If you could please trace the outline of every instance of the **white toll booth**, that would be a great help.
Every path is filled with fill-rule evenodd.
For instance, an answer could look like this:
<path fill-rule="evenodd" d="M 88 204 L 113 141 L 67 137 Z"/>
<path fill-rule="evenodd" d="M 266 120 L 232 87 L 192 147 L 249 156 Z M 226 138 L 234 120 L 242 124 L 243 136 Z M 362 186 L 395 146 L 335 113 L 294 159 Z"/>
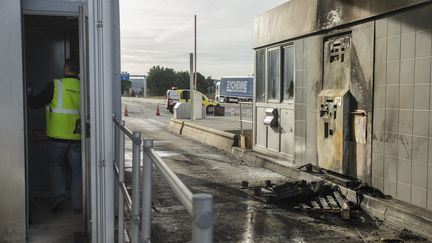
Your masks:
<path fill-rule="evenodd" d="M 0 106 L 0 242 L 23 242 L 35 240 L 35 233 L 50 234 L 49 228 L 41 233 L 36 228 L 53 214 L 49 211 L 50 186 L 47 159 L 47 146 L 45 132 L 44 110 L 32 110 L 27 107 L 26 91 L 31 88 L 36 93 L 40 92 L 49 80 L 63 76 L 63 66 L 66 59 L 79 56 L 81 73 L 81 128 L 89 127 L 89 137 L 82 138 L 83 212 L 79 217 L 77 229 L 90 242 L 114 242 L 114 178 L 113 163 L 118 145 L 114 138 L 113 114 L 121 115 L 120 85 L 119 6 L 119 0 L 0 0 L 0 71 L 1 75 Z M 57 214 L 53 225 L 61 225 L 68 220 Z M 46 235 L 41 239 L 59 240 Z"/>

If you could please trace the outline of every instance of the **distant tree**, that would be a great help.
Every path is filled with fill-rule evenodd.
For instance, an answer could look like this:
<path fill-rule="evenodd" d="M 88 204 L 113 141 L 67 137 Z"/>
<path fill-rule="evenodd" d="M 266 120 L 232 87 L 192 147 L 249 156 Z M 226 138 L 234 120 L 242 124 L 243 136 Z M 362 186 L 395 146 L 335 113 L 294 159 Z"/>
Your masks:
<path fill-rule="evenodd" d="M 167 90 L 174 86 L 180 89 L 190 89 L 190 75 L 188 71 L 174 71 L 174 69 L 157 66 L 153 66 L 148 73 L 147 82 L 148 87 L 150 95 L 156 95 L 160 96 L 165 95 Z M 199 91 L 211 97 L 215 96 L 214 95 L 215 86 L 214 81 L 210 76 L 206 78 L 200 73 L 198 71 L 197 76 L 197 86 Z"/>
<path fill-rule="evenodd" d="M 177 87 L 180 89 L 190 89 L 190 77 L 189 72 L 185 71 L 178 71 L 176 72 L 177 78 Z"/>
<path fill-rule="evenodd" d="M 121 91 L 123 95 L 125 92 L 129 92 L 130 89 L 132 85 L 132 82 L 128 80 L 125 80 L 121 81 Z"/>
<path fill-rule="evenodd" d="M 161 67 L 158 65 L 159 66 L 154 66 L 149 70 L 147 79 L 147 83 L 149 91 L 150 94 L 153 95 L 162 96 L 166 94 L 166 90 L 170 89 L 172 86 L 176 86 L 177 78 L 178 78 L 174 70 L 175 69 Z"/>
<path fill-rule="evenodd" d="M 207 77 L 205 82 L 207 82 L 208 83 L 207 96 L 214 98 L 216 89 L 216 84 L 215 80 L 211 78 L 211 76 Z"/>
<path fill-rule="evenodd" d="M 210 76 L 206 78 L 202 75 L 199 73 L 198 72 L 197 79 L 198 79 L 197 84 L 197 89 L 202 93 L 210 97 L 214 97 L 215 87 L 214 81 Z"/>

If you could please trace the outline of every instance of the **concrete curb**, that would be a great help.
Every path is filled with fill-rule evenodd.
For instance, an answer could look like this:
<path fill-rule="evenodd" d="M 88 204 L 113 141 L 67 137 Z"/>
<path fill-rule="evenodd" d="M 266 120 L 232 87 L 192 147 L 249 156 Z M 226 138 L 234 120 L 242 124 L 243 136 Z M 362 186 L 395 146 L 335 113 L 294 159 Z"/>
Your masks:
<path fill-rule="evenodd" d="M 235 147 L 238 143 L 238 137 L 234 134 L 193 124 L 191 122 L 179 120 L 172 118 L 170 124 L 169 130 L 173 132 L 190 138 L 198 141 L 204 144 L 220 149 L 241 159 L 247 166 L 261 167 L 282 175 L 294 180 L 303 180 L 310 181 L 325 180 L 325 178 L 301 171 L 295 166 L 289 166 L 274 158 L 259 153 L 252 150 L 248 150 Z M 432 212 L 422 208 L 394 199 L 380 199 L 365 195 L 360 206 L 372 216 L 384 221 L 400 229 L 406 229 L 432 241 Z M 350 189 L 338 185 L 345 196 L 349 201 L 357 202 L 357 193 Z"/>
<path fill-rule="evenodd" d="M 169 130 L 173 132 L 195 140 L 202 143 L 222 150 L 228 153 L 231 153 L 232 147 L 237 146 L 238 142 L 238 135 L 227 132 L 214 129 L 194 124 L 190 122 L 176 119 L 172 118 L 170 122 Z"/>

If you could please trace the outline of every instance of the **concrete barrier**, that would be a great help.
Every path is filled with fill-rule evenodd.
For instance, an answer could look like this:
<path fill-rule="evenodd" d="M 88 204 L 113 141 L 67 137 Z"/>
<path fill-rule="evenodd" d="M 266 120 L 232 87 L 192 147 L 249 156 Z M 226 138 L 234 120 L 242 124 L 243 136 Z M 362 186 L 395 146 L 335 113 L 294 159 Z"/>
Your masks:
<path fill-rule="evenodd" d="M 231 153 L 232 147 L 238 146 L 238 135 L 231 133 L 210 128 L 194 124 L 191 122 L 181 120 L 172 118 L 170 122 L 169 130 L 180 135 L 193 139 L 201 143 L 211 146 L 229 153 Z"/>

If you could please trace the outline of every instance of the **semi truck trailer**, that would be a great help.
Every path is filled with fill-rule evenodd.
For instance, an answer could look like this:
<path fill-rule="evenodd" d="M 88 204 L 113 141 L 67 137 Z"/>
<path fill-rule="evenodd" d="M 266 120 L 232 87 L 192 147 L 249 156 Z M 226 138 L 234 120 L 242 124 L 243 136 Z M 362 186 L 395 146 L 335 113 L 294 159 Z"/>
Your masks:
<path fill-rule="evenodd" d="M 216 83 L 216 90 L 215 99 L 219 102 L 240 102 L 238 101 L 251 102 L 253 99 L 253 83 L 254 77 L 250 76 L 233 76 L 229 77 L 222 77 L 220 82 Z"/>

